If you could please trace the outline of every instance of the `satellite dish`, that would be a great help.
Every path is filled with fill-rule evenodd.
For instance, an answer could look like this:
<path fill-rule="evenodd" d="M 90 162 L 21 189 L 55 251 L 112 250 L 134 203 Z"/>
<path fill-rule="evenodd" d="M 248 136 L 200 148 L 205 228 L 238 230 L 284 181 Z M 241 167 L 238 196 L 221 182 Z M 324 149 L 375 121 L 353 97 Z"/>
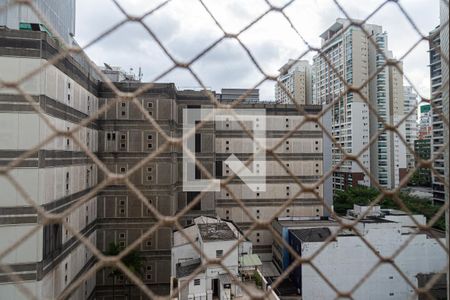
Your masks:
<path fill-rule="evenodd" d="M 104 62 L 104 66 L 109 70 L 113 70 L 111 66 L 109 64 L 105 63 Z"/>

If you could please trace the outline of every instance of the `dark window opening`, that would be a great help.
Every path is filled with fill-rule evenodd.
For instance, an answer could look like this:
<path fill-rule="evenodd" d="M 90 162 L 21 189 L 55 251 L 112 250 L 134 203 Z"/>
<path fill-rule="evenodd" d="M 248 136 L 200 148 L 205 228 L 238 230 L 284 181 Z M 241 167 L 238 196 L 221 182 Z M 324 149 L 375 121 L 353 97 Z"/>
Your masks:
<path fill-rule="evenodd" d="M 188 205 L 192 202 L 193 202 L 196 197 L 201 193 L 199 192 L 187 192 L 187 205 Z M 193 210 L 201 210 L 201 201 L 198 201 L 194 206 L 192 209 Z"/>
<path fill-rule="evenodd" d="M 221 161 L 216 161 L 216 177 L 219 177 L 223 176 L 223 162 Z"/>
<path fill-rule="evenodd" d="M 197 133 L 195 135 L 195 151 L 196 153 L 200 153 L 201 151 L 201 134 Z"/>
<path fill-rule="evenodd" d="M 43 235 L 44 235 L 43 252 L 43 258 L 46 259 L 50 258 L 55 257 L 61 252 L 62 248 L 62 224 L 50 224 L 44 226 Z"/>
<path fill-rule="evenodd" d="M 201 179 L 202 177 L 202 173 L 200 168 L 196 165 L 195 168 L 195 177 L 196 181 L 197 179 Z"/>

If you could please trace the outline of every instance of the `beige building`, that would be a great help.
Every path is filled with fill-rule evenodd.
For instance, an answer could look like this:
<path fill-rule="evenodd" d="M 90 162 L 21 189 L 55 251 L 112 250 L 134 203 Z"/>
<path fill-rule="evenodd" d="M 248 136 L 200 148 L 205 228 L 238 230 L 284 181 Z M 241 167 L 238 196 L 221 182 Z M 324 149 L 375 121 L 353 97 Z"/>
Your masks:
<path fill-rule="evenodd" d="M 312 104 L 312 76 L 310 63 L 306 60 L 295 60 L 291 59 L 279 70 L 280 74 L 275 89 L 275 100 L 277 103 L 288 104 L 294 102 L 301 105 Z"/>
<path fill-rule="evenodd" d="M 412 116 L 404 120 L 403 119 L 407 114 L 406 109 L 411 110 L 415 104 L 406 106 L 404 96 L 403 73 L 403 64 L 401 61 L 398 65 L 399 69 L 393 66 L 389 66 L 389 110 L 390 114 L 387 120 L 389 124 L 396 126 L 398 133 L 388 132 L 390 139 L 390 146 L 388 149 L 393 160 L 390 161 L 390 170 L 394 170 L 391 179 L 390 187 L 398 187 L 401 180 L 406 174 L 408 167 L 408 163 L 413 164 L 414 162 L 414 157 L 413 152 L 408 151 L 406 146 L 400 137 L 402 137 L 412 150 L 414 149 L 414 140 L 407 134 L 411 135 L 411 120 L 417 115 L 417 111 L 414 109 Z M 389 53 L 391 57 L 393 55 Z"/>
<path fill-rule="evenodd" d="M 24 92 L 32 97 L 33 104 L 29 102 L 14 89 L 0 88 L 0 165 L 6 166 L 29 150 L 38 147 L 38 151 L 29 156 L 9 173 L 24 189 L 29 198 L 40 208 L 53 213 L 66 213 L 63 220 L 95 246 L 97 239 L 98 218 L 97 213 L 97 196 L 80 203 L 97 183 L 98 167 L 72 139 L 65 136 L 55 137 L 47 143 L 41 145 L 53 132 L 49 125 L 62 132 L 70 131 L 79 126 L 81 121 L 98 110 L 97 78 L 92 70 L 80 67 L 79 62 L 68 56 L 53 65 L 47 66 L 21 85 Z M 19 192 L 5 176 L 0 176 L 0 236 L 0 252 L 14 244 L 19 243 L 2 258 L 2 264 L 12 268 L 12 274 L 2 269 L 0 279 L 0 293 L 4 299 L 26 299 L 17 287 L 13 276 L 19 276 L 23 284 L 38 299 L 55 299 L 62 295 L 70 284 L 89 269 L 95 262 L 91 252 L 61 223 L 47 224 L 23 194 Z M 0 33 L 0 76 L 1 80 L 15 82 L 31 72 L 42 67 L 60 49 L 57 43 L 45 33 L 2 29 Z M 94 153 L 98 151 L 98 123 L 90 123 L 73 133 L 88 149 Z M 92 277 L 85 280 L 72 294 L 72 299 L 86 299 L 93 293 L 96 279 Z M 24 237 L 31 229 L 38 227 L 28 238 Z M 44 114 L 38 115 L 37 108 Z"/>

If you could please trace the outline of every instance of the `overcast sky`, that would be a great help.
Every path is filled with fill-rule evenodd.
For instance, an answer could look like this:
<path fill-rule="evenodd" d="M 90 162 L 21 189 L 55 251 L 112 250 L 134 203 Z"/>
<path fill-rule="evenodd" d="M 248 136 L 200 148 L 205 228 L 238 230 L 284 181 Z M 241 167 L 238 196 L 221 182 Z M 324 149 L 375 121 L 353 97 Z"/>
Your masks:
<path fill-rule="evenodd" d="M 144 19 L 145 22 L 171 54 L 180 61 L 188 61 L 223 35 L 219 29 L 198 0 L 172 0 L 168 5 Z M 137 23 L 130 23 L 121 27 L 87 49 L 87 53 L 95 63 L 101 65 L 105 62 L 114 66 L 122 66 L 125 70 L 143 68 L 144 80 L 151 81 L 171 67 L 172 63 L 143 27 Z M 271 12 L 242 34 L 240 38 L 254 56 L 264 71 L 272 75 L 277 75 L 278 69 L 290 58 L 298 58 L 307 48 L 280 13 Z M 206 86 L 216 91 L 228 87 L 247 88 L 252 87 L 263 78 L 242 47 L 235 40 L 225 40 L 213 48 L 191 67 Z M 335 19 L 344 15 L 331 0 L 297 0 L 285 10 L 297 29 L 312 46 L 320 46 L 319 35 L 334 23 Z M 123 15 L 110 0 L 77 0 L 77 24 L 76 39 L 82 47 L 115 24 L 124 19 Z M 204 0 L 205 4 L 228 33 L 236 33 L 269 8 L 264 0 Z M 394 3 L 389 3 L 368 20 L 372 23 L 382 25 L 389 37 L 389 47 L 397 58 L 403 56 L 420 37 Z M 422 41 L 404 60 L 404 70 L 422 96 L 429 97 L 428 44 Z M 400 0 L 400 2 L 423 34 L 428 34 L 439 22 L 439 0 Z M 385 0 L 340 0 L 352 18 L 364 19 Z M 179 69 L 171 72 L 158 81 L 163 82 L 174 82 L 179 89 L 200 87 L 199 83 L 187 71 Z M 157 6 L 163 0 L 121 0 L 121 4 L 128 13 L 139 15 Z M 274 82 L 269 81 L 260 86 L 261 100 L 274 100 Z M 270 0 L 275 5 L 283 5 L 287 0 Z M 311 60 L 314 54 L 310 52 L 304 58 Z"/>

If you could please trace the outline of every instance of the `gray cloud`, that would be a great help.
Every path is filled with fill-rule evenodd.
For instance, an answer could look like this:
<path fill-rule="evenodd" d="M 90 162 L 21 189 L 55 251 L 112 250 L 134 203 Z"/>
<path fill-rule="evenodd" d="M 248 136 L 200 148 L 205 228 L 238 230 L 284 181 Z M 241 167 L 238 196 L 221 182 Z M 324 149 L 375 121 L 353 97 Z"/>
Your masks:
<path fill-rule="evenodd" d="M 174 0 L 170 4 L 144 20 L 168 50 L 177 60 L 186 61 L 190 60 L 206 47 L 223 35 L 201 5 L 198 0 Z M 87 50 L 91 58 L 98 64 L 106 62 L 126 68 L 142 66 L 146 80 L 151 80 L 172 66 L 171 62 L 143 28 L 136 24 L 129 24 L 117 30 Z M 290 58 L 295 58 L 305 51 L 306 47 L 280 14 L 272 12 L 254 25 L 240 37 L 264 70 L 275 76 L 278 69 Z M 238 44 L 232 41 L 224 41 L 209 52 L 192 66 L 208 87 L 218 90 L 223 87 L 250 87 L 261 79 L 261 75 Z M 319 0 L 301 1 L 297 0 L 285 11 L 305 39 L 314 46 L 320 46 L 319 34 L 334 22 L 336 18 L 344 16 L 332 1 Z M 77 23 L 77 39 L 82 46 L 124 17 L 110 0 L 78 0 Z M 237 1 L 205 0 L 206 5 L 227 31 L 236 32 L 254 19 L 269 7 L 261 0 Z M 389 35 L 389 44 L 396 57 L 403 55 L 419 37 L 394 4 L 389 3 L 373 16 L 368 22 L 382 25 Z M 404 62 L 404 71 L 424 97 L 429 95 L 429 78 L 427 46 L 425 42 L 407 56 Z M 439 0 L 429 1 L 410 0 L 400 2 L 424 35 L 438 24 Z M 355 1 L 342 1 L 350 16 L 360 19 L 366 18 L 382 1 L 368 0 L 363 3 Z M 162 80 L 175 82 L 178 87 L 191 87 L 199 85 L 187 71 L 177 70 L 165 76 Z M 128 13 L 140 14 L 159 4 L 142 0 L 120 1 Z M 261 88 L 262 99 L 273 99 L 273 83 L 265 83 Z M 274 6 L 285 4 L 285 0 L 273 1 Z M 311 60 L 313 52 L 306 56 Z"/>

